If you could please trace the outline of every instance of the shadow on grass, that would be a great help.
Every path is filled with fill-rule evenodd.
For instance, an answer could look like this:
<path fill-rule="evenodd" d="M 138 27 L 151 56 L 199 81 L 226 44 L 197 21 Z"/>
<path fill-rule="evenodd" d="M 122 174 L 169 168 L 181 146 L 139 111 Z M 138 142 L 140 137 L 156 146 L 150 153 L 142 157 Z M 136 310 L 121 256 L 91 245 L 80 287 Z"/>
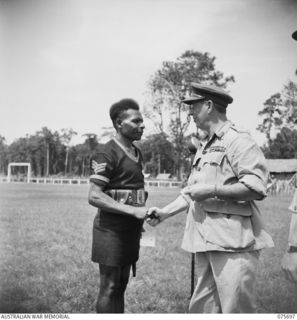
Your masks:
<path fill-rule="evenodd" d="M 35 300 L 39 300 L 33 298 L 28 295 L 27 291 L 22 288 L 18 287 L 12 288 L 1 288 L 0 297 L 0 313 L 50 313 L 51 311 L 49 307 L 45 303 Z"/>

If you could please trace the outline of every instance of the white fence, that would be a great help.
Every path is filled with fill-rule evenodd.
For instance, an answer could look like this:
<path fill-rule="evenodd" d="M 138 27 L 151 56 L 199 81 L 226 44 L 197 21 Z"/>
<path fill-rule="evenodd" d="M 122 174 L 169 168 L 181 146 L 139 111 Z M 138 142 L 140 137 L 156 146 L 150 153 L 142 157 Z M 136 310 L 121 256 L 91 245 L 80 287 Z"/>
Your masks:
<path fill-rule="evenodd" d="M 65 178 L 30 178 L 30 183 L 41 184 L 67 185 L 85 185 L 89 184 L 89 179 L 75 178 L 71 179 Z M 294 191 L 294 185 L 288 181 L 274 181 L 274 183 L 270 184 L 268 188 L 268 193 L 272 195 L 276 195 L 282 193 L 290 193 Z M 145 186 L 149 188 L 163 188 L 161 187 L 170 188 L 181 188 L 183 183 L 181 181 L 171 180 L 161 180 L 145 179 Z M 27 178 L 21 179 L 11 178 L 10 183 L 27 183 Z M 8 183 L 8 177 L 0 177 L 0 183 Z"/>
<path fill-rule="evenodd" d="M 30 183 L 41 184 L 67 185 L 84 185 L 89 184 L 89 179 L 84 179 L 78 178 L 74 179 L 62 178 L 30 178 Z M 145 180 L 145 186 L 149 188 L 155 188 L 153 187 L 159 188 L 163 187 L 174 188 L 180 188 L 182 187 L 182 183 L 181 181 L 171 180 L 154 180 L 148 179 L 150 180 Z M 28 182 L 24 180 L 24 181 L 17 179 L 11 178 L 9 183 L 21 183 Z M 0 183 L 8 183 L 8 181 L 7 177 L 0 177 Z"/>

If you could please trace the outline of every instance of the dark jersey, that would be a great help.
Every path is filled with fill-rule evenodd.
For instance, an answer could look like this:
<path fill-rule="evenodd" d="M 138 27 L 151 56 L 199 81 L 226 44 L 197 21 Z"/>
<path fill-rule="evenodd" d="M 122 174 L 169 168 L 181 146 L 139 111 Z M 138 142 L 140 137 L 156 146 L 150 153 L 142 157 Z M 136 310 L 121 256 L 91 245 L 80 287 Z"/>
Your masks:
<path fill-rule="evenodd" d="M 135 147 L 136 152 L 135 156 L 129 154 L 121 144 L 116 139 L 112 139 L 105 144 L 99 152 L 92 157 L 91 164 L 91 172 L 90 181 L 100 186 L 105 190 L 116 189 L 144 189 L 144 177 L 142 171 L 142 156 L 140 150 Z M 134 228 L 138 229 L 141 224 L 142 226 L 142 221 L 130 216 L 112 213 L 99 209 L 97 217 L 95 219 L 94 227 L 98 227 L 109 230 L 118 232 L 133 232 Z"/>
<path fill-rule="evenodd" d="M 134 156 L 128 153 L 122 145 L 114 139 L 112 139 L 104 145 L 101 151 L 92 157 L 91 166 L 91 172 L 90 181 L 103 187 L 106 189 L 144 189 L 144 177 L 142 171 L 142 156 L 140 150 L 135 147 L 136 155 Z"/>

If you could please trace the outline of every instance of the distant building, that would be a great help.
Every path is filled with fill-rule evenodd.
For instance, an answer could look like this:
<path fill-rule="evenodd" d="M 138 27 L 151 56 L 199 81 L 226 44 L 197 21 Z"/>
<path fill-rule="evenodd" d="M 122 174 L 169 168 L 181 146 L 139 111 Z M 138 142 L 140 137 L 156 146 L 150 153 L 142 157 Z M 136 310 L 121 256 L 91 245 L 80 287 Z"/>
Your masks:
<path fill-rule="evenodd" d="M 268 185 L 268 191 L 272 194 L 278 194 L 284 192 L 289 193 L 294 190 L 294 180 L 296 179 L 297 165 L 297 159 L 267 159 L 270 176 L 271 180 Z"/>
<path fill-rule="evenodd" d="M 277 179 L 282 180 L 290 180 L 294 175 L 297 171 L 297 159 L 267 159 L 269 171 L 271 175 L 276 177 Z"/>
<path fill-rule="evenodd" d="M 169 173 L 159 173 L 156 178 L 158 180 L 169 180 L 171 178 L 171 174 Z"/>

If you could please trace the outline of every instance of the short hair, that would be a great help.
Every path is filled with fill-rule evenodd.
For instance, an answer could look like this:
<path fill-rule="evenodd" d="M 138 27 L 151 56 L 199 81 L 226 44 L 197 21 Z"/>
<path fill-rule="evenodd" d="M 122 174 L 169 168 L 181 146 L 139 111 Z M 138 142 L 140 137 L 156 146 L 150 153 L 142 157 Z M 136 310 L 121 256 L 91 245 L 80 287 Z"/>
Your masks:
<path fill-rule="evenodd" d="M 116 129 L 116 120 L 121 116 L 123 112 L 129 109 L 138 110 L 139 110 L 139 106 L 137 102 L 135 100 L 128 98 L 124 99 L 123 99 L 115 103 L 110 107 L 110 112 L 109 110 L 110 117 L 113 123 L 113 125 Z"/>

